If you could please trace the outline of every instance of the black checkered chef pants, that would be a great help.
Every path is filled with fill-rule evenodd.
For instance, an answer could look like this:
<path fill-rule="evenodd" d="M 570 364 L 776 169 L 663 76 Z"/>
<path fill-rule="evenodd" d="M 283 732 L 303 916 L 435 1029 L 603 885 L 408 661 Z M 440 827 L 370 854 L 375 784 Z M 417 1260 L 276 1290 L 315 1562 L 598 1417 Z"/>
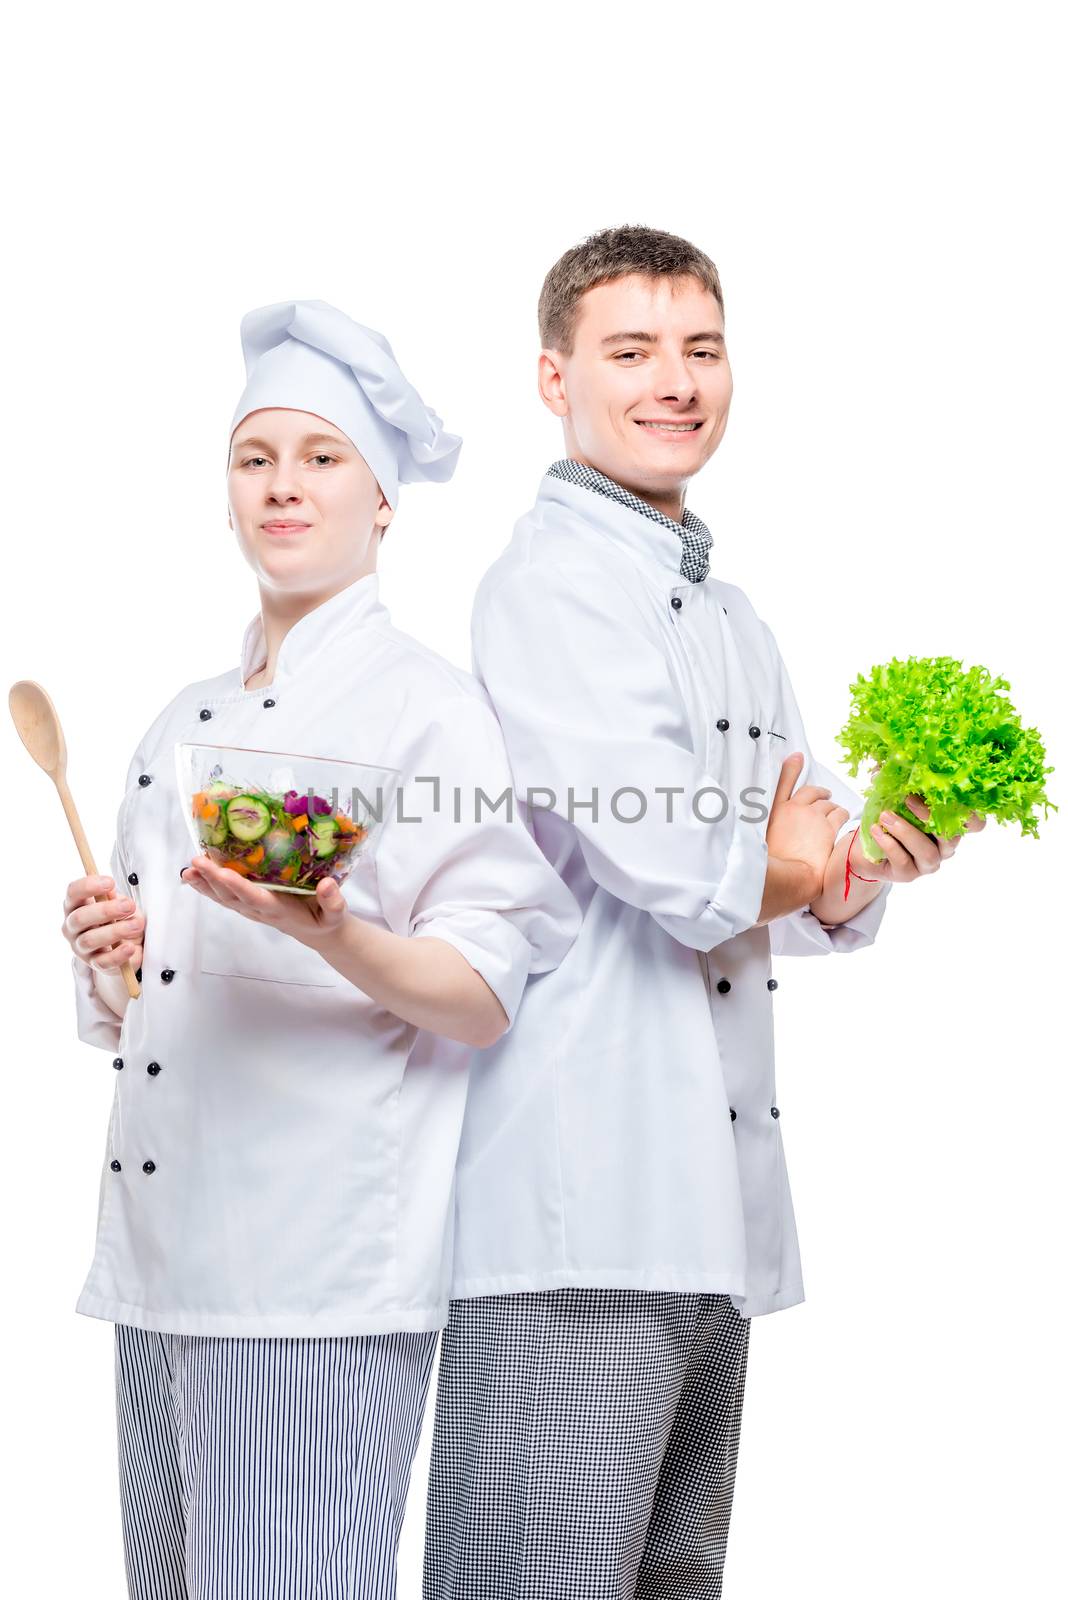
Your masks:
<path fill-rule="evenodd" d="M 575 1288 L 453 1301 L 441 1345 L 429 1484 L 423 1592 L 425 1600 L 720 1600 L 735 1476 L 750 1327 L 726 1295 Z"/>

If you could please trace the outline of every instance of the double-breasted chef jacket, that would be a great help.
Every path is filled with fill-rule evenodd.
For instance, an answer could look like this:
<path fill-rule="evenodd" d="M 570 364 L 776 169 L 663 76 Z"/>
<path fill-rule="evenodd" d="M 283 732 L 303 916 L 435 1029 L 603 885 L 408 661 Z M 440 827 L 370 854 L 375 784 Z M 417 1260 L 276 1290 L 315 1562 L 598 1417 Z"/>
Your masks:
<path fill-rule="evenodd" d="M 530 990 L 515 1028 L 475 1057 L 459 1157 L 454 1298 L 575 1286 L 725 1293 L 743 1317 L 772 1312 L 805 1299 L 775 1076 L 772 955 L 851 952 L 873 943 L 891 886 L 847 921 L 827 927 L 806 907 L 757 927 L 767 868 L 766 818 L 785 754 L 801 749 L 806 761 L 796 784 L 825 785 L 857 826 L 862 798 L 813 757 L 775 637 L 740 588 L 712 576 L 694 582 L 680 576 L 680 536 L 671 526 L 580 484 L 545 475 L 536 502 L 477 588 L 472 624 L 473 669 L 491 696 L 537 839 L 583 909 L 582 931 L 556 969 Z M 668 820 L 666 788 L 677 790 Z"/>
<path fill-rule="evenodd" d="M 561 957 L 580 926 L 577 906 L 542 856 L 518 811 L 475 809 L 474 789 L 495 797 L 512 785 L 501 734 L 484 692 L 472 677 L 392 627 L 373 572 L 313 609 L 286 633 L 270 687 L 243 687 L 267 657 L 259 615 L 245 630 L 241 668 L 187 687 L 159 715 L 135 752 L 118 818 L 111 874 L 147 917 L 141 992 L 120 1021 L 94 992 L 91 967 L 73 957 L 79 1037 L 108 1051 L 118 1069 L 101 1179 L 96 1254 L 76 1308 L 84 1314 L 162 1331 L 243 1336 L 326 1336 L 434 1329 L 446 1321 L 453 1231 L 453 1185 L 471 1048 L 398 1019 L 336 971 L 311 947 L 225 907 L 179 880 L 194 851 L 182 813 L 173 749 L 188 741 L 356 760 L 400 772 L 402 803 L 384 824 L 373 859 L 355 864 L 341 888 L 350 912 L 403 936 L 442 938 L 457 948 L 494 991 L 512 1024 L 529 976 L 532 988 Z"/>

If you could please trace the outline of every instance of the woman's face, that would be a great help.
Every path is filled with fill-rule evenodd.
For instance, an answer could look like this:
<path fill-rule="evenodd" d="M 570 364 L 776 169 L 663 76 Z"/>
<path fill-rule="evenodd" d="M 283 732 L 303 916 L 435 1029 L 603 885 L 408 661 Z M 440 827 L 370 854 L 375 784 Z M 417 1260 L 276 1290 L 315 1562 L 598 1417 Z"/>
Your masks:
<path fill-rule="evenodd" d="M 230 517 L 242 553 L 264 589 L 290 595 L 312 595 L 343 587 L 374 570 L 381 533 L 393 516 L 368 465 L 345 434 L 315 413 L 270 407 L 249 413 L 232 435 L 227 480 Z"/>

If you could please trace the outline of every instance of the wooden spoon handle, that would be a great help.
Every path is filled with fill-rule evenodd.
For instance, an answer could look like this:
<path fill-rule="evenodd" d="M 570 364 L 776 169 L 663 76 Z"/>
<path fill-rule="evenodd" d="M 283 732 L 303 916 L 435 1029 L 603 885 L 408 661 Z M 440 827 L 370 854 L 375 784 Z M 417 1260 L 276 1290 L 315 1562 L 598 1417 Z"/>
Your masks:
<path fill-rule="evenodd" d="M 65 776 L 57 775 L 54 781 L 86 874 L 96 876 L 98 870 L 76 807 L 66 782 Z M 141 991 L 132 964 L 128 961 L 123 963 L 120 970 L 129 996 L 134 999 L 138 998 Z M 102 898 L 117 899 L 117 891 Z"/>

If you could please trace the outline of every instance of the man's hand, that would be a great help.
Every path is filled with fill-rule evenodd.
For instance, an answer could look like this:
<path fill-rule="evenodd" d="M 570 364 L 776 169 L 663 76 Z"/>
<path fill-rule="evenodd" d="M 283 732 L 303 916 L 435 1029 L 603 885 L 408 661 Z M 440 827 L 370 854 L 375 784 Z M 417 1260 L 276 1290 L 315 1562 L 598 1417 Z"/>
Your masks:
<path fill-rule="evenodd" d="M 332 879 L 321 880 L 317 886 L 315 897 L 272 891 L 249 881 L 231 869 L 220 867 L 206 855 L 200 855 L 181 873 L 181 880 L 203 894 L 254 921 L 274 926 L 304 944 L 313 947 L 337 933 L 350 913 L 337 882 Z"/>
<path fill-rule="evenodd" d="M 827 787 L 806 785 L 791 793 L 805 760 L 803 752 L 793 752 L 784 759 L 770 811 L 766 832 L 768 860 L 762 901 L 756 925 L 760 927 L 809 904 L 820 891 L 837 831 L 848 818 L 848 812 L 833 802 Z"/>
<path fill-rule="evenodd" d="M 895 883 L 909 882 L 938 870 L 943 862 L 954 855 L 963 835 L 950 838 L 924 832 L 895 813 L 883 812 L 881 816 L 882 827 L 875 823 L 871 829 L 872 836 L 884 853 L 885 859 L 877 863 L 870 863 L 857 845 L 850 858 L 850 871 L 866 878 Z M 930 820 L 930 810 L 920 795 L 908 795 L 905 802 L 921 820 Z M 966 822 L 965 832 L 979 832 L 986 826 L 986 819 L 973 811 Z"/>
<path fill-rule="evenodd" d="M 784 759 L 770 810 L 766 833 L 768 854 L 780 860 L 800 863 L 807 868 L 816 887 L 822 882 L 827 863 L 838 831 L 850 814 L 832 800 L 830 788 L 808 784 L 791 793 L 805 761 L 804 752 L 793 752 Z"/>
<path fill-rule="evenodd" d="M 835 925 L 848 920 L 878 896 L 884 883 L 906 883 L 935 871 L 955 853 L 961 836 L 950 839 L 926 833 L 903 818 L 891 813 L 883 813 L 884 827 L 874 826 L 871 833 L 885 854 L 879 863 L 870 863 L 857 843 L 857 830 L 838 841 L 827 865 L 821 893 L 811 902 L 810 909 L 824 925 Z M 930 810 L 920 795 L 914 794 L 905 797 L 909 807 L 921 820 L 929 820 Z M 985 819 L 973 812 L 967 821 L 965 831 L 978 832 L 985 826 Z M 845 893 L 846 860 L 851 880 L 848 900 Z"/>

